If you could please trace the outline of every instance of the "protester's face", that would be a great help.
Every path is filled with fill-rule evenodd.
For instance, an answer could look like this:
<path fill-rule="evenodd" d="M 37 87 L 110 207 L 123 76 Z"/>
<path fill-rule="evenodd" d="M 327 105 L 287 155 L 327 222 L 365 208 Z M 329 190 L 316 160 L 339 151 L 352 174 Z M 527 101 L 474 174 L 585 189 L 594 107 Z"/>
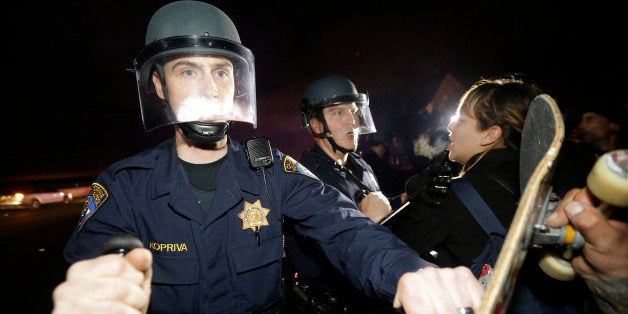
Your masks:
<path fill-rule="evenodd" d="M 464 164 L 466 164 L 472 156 L 485 150 L 486 149 L 482 144 L 483 137 L 485 136 L 486 131 L 481 130 L 477 119 L 470 113 L 461 110 L 459 115 L 454 117 L 449 124 L 447 128 L 450 133 L 449 138 L 451 142 L 448 147 L 449 151 L 449 159 Z"/>
<path fill-rule="evenodd" d="M 577 131 L 579 138 L 582 143 L 590 143 L 598 141 L 607 137 L 613 132 L 613 123 L 603 116 L 596 113 L 591 112 L 587 112 L 582 115 L 581 120 L 577 127 Z"/>
<path fill-rule="evenodd" d="M 356 113 L 359 109 L 355 103 L 350 103 L 346 104 L 342 104 L 328 107 L 323 109 L 323 114 L 335 143 L 344 148 L 352 150 L 357 148 L 359 136 L 359 127 L 360 123 L 359 118 Z"/>
<path fill-rule="evenodd" d="M 213 56 L 190 56 L 174 59 L 164 64 L 164 70 L 166 86 L 162 86 L 157 75 L 152 76 L 158 95 L 162 98 L 167 98 L 178 121 L 224 121 L 233 116 L 234 82 L 234 71 L 233 64 L 225 58 Z"/>

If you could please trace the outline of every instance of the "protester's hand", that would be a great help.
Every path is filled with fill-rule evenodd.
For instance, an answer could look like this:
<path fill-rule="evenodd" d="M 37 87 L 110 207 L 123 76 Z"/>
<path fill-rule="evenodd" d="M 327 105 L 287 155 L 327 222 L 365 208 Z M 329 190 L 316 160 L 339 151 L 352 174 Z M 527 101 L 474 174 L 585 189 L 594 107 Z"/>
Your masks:
<path fill-rule="evenodd" d="M 584 236 L 585 243 L 580 254 L 575 256 L 572 260 L 573 268 L 585 281 L 591 290 L 598 305 L 603 312 L 628 313 L 628 300 L 626 296 L 628 292 L 628 224 L 625 213 L 618 212 L 628 210 L 624 208 L 615 208 L 616 216 L 611 212 L 612 208 L 607 208 L 604 214 L 594 206 L 598 202 L 588 189 L 584 188 L 569 191 L 546 222 L 550 227 L 560 227 L 570 223 Z M 599 207 L 604 207 L 604 203 Z"/>
<path fill-rule="evenodd" d="M 405 188 L 409 201 L 419 201 L 431 206 L 438 207 L 442 206 L 442 200 L 444 199 L 451 184 L 452 176 L 452 170 L 451 163 L 448 158 L 448 150 L 437 156 L 431 165 L 420 173 L 413 176 L 406 182 Z"/>
<path fill-rule="evenodd" d="M 361 212 L 375 222 L 379 222 L 390 214 L 392 210 L 390 203 L 386 196 L 380 191 L 370 192 L 359 202 L 358 207 Z"/>
<path fill-rule="evenodd" d="M 147 313 L 151 290 L 152 268 L 152 256 L 150 251 L 144 248 L 137 248 L 122 256 L 114 254 L 107 254 L 96 258 L 75 262 L 67 271 L 66 280 L 57 286 L 53 292 L 53 314 L 64 313 Z"/>
<path fill-rule="evenodd" d="M 416 313 L 441 313 L 446 314 L 459 313 L 458 308 L 471 307 L 476 313 L 479 309 L 482 301 L 483 289 L 477 280 L 468 268 L 464 267 L 448 268 L 440 268 L 428 267 L 416 272 L 403 274 L 398 283 L 393 305 L 396 309 L 403 308 L 403 312 L 407 314 Z"/>
<path fill-rule="evenodd" d="M 584 189 L 574 189 L 568 192 L 559 204 L 553 214 L 548 217 L 547 224 L 552 227 L 559 227 L 570 223 L 585 237 L 585 243 L 582 249 L 582 254 L 576 257 L 572 261 L 575 271 L 582 275 L 591 275 L 605 277 L 628 277 L 628 224 L 625 220 L 609 219 L 595 207 L 596 199 L 585 187 Z M 606 215 L 611 214 L 607 210 Z"/>

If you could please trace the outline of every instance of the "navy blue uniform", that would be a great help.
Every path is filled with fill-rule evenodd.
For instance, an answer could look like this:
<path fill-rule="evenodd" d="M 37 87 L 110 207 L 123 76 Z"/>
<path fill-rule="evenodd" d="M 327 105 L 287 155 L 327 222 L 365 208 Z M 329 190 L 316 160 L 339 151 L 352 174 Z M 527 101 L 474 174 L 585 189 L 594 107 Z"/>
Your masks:
<path fill-rule="evenodd" d="M 365 162 L 360 155 L 353 153 L 349 153 L 347 163 L 351 165 L 347 167 L 340 166 L 321 149 L 318 145 L 314 145 L 314 147 L 302 154 L 299 160 L 301 164 L 311 171 L 324 182 L 334 187 L 357 203 L 355 196 L 356 191 L 364 189 L 370 192 L 375 191 L 381 191 L 379 183 L 370 165 Z M 393 210 L 398 209 L 401 205 L 400 195 L 393 197 L 387 197 Z"/>
<path fill-rule="evenodd" d="M 317 240 L 328 257 L 356 286 L 361 287 L 368 295 L 390 301 L 394 296 L 398 279 L 403 273 L 432 265 L 423 260 L 385 227 L 377 225 L 357 211 L 351 200 L 323 183 L 289 156 L 273 148 L 274 164 L 267 169 L 268 197 L 262 176 L 248 166 L 243 146 L 230 137 L 227 157 L 220 170 L 218 184 L 208 215 L 204 213 L 193 194 L 186 174 L 176 153 L 173 138 L 153 148 L 112 165 L 96 179 L 82 213 L 80 221 L 65 248 L 64 255 L 67 261 L 74 262 L 100 255 L 100 245 L 113 235 L 124 232 L 139 238 L 153 254 L 153 278 L 149 312 L 172 313 L 256 313 L 276 312 L 282 299 L 281 276 L 283 251 L 282 234 L 282 217 L 294 222 L 295 230 L 304 236 Z"/>
<path fill-rule="evenodd" d="M 372 311 L 379 313 L 382 308 L 393 308 L 388 304 L 374 300 L 370 300 L 343 278 L 311 239 L 297 234 L 292 229 L 289 223 L 286 228 L 286 244 L 288 251 L 290 266 L 297 272 L 300 286 L 307 287 L 304 291 L 309 291 L 311 298 L 321 299 L 320 295 L 331 294 L 337 300 L 343 303 L 341 309 L 349 308 L 351 313 L 368 313 Z M 349 153 L 346 167 L 339 165 L 322 150 L 319 145 L 314 145 L 310 150 L 303 153 L 298 161 L 326 184 L 330 185 L 349 198 L 356 204 L 358 203 L 355 194 L 358 190 L 377 191 L 381 190 L 371 167 L 357 153 Z M 400 205 L 400 196 L 389 200 L 394 209 Z"/>

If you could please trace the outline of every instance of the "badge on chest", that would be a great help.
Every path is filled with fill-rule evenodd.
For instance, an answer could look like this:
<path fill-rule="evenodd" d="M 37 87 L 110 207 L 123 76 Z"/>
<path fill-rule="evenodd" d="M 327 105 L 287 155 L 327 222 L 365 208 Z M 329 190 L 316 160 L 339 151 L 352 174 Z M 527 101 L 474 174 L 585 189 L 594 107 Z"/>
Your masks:
<path fill-rule="evenodd" d="M 262 207 L 260 199 L 254 202 L 255 203 L 244 202 L 244 210 L 237 215 L 243 222 L 242 230 L 250 229 L 257 232 L 261 226 L 269 226 L 267 216 L 270 211 L 269 209 Z"/>

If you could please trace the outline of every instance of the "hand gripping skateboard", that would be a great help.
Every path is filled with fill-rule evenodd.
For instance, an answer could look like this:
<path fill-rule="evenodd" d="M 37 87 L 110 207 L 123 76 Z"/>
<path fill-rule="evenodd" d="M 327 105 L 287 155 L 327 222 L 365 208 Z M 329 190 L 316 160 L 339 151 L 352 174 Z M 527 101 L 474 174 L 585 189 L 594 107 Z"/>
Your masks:
<path fill-rule="evenodd" d="M 549 251 L 538 264 L 548 276 L 560 280 L 572 280 L 575 276 L 570 260 L 572 251 L 580 249 L 584 242 L 582 236 L 569 225 L 562 228 L 550 228 L 543 223 L 545 219 L 554 209 L 560 200 L 552 192 L 550 183 L 554 163 L 560 150 L 564 136 L 564 124 L 559 110 L 554 100 L 549 95 L 541 95 L 534 99 L 529 109 L 523 129 L 520 156 L 520 181 L 522 192 L 519 204 L 497 261 L 489 278 L 480 313 L 505 313 L 508 307 L 508 303 L 516 285 L 518 272 L 524 264 L 528 248 L 540 248 L 557 247 L 563 252 L 558 256 Z M 599 158 L 587 178 L 587 187 L 597 198 L 612 206 L 621 207 L 628 207 L 628 149 L 610 151 Z"/>
<path fill-rule="evenodd" d="M 518 273 L 522 266 L 536 230 L 535 225 L 542 224 L 544 217 L 543 210 L 556 205 L 556 200 L 551 191 L 550 181 L 554 164 L 560 150 L 564 136 L 564 124 L 562 116 L 556 102 L 549 95 L 543 94 L 536 97 L 529 107 L 523 129 L 520 150 L 520 184 L 522 192 L 518 207 L 510 226 L 497 261 L 489 276 L 481 308 L 479 313 L 500 313 L 505 312 L 515 287 Z"/>
<path fill-rule="evenodd" d="M 606 215 L 611 214 L 608 212 L 609 206 L 618 207 L 628 207 L 628 149 L 621 149 L 608 152 L 598 158 L 587 178 L 587 187 L 595 197 L 604 202 L 597 208 Z M 576 274 L 571 264 L 571 260 L 574 250 L 579 250 L 584 243 L 584 238 L 569 225 L 561 229 L 543 228 L 544 240 L 542 244 L 559 244 L 551 250 L 546 251 L 538 264 L 546 274 L 555 279 L 565 281 L 574 279 Z M 553 241 L 557 236 L 558 241 Z"/>

